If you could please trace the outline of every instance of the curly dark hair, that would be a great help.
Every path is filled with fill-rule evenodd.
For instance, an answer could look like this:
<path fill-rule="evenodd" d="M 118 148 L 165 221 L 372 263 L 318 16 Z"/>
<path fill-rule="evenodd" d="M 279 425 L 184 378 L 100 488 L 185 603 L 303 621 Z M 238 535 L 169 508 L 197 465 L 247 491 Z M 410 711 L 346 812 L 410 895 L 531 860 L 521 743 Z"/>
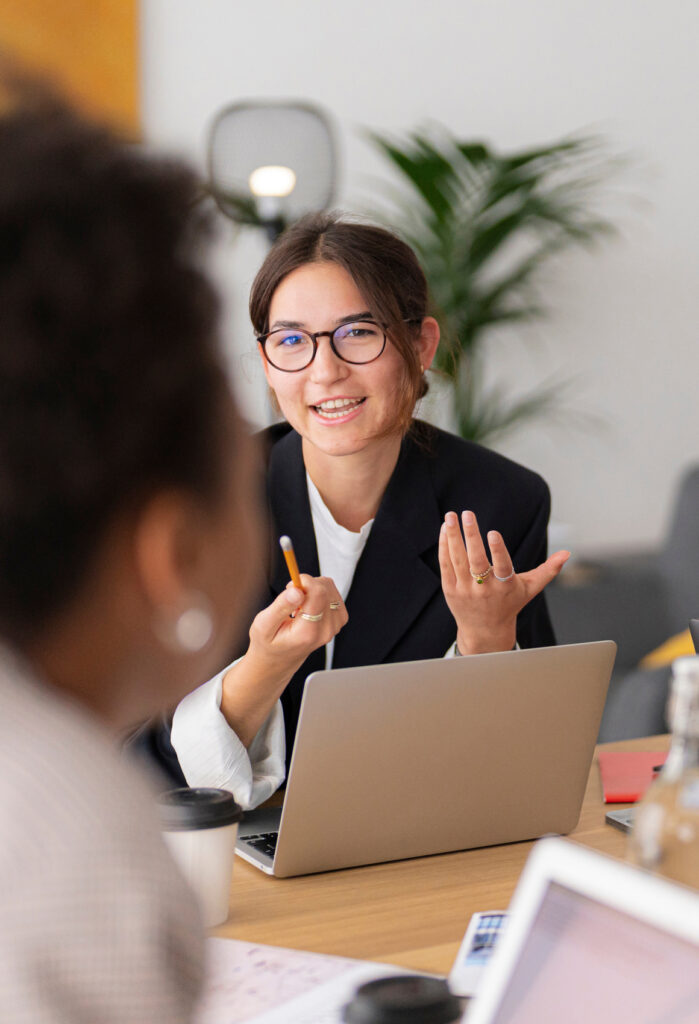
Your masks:
<path fill-rule="evenodd" d="M 201 218 L 192 215 L 198 185 L 193 174 L 178 163 L 151 158 L 134 146 L 122 144 L 103 128 L 86 122 L 59 101 L 43 97 L 17 102 L 0 117 L 0 633 L 19 643 L 28 640 L 77 593 L 108 526 L 118 513 L 164 487 L 182 488 L 205 500 L 214 500 L 220 480 L 223 397 L 228 393 L 217 349 L 218 300 L 199 264 L 207 231 Z"/>

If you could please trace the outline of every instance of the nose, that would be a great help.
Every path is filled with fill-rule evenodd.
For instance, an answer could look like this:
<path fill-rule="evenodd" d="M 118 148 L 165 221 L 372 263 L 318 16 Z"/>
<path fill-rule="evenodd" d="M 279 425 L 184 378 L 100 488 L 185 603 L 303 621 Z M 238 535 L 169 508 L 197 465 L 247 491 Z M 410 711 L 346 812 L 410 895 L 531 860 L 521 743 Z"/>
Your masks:
<path fill-rule="evenodd" d="M 349 365 L 339 358 L 333 350 L 327 337 L 321 337 L 318 341 L 315 357 L 310 367 L 310 378 L 312 382 L 326 384 L 345 379 L 349 372 Z"/>

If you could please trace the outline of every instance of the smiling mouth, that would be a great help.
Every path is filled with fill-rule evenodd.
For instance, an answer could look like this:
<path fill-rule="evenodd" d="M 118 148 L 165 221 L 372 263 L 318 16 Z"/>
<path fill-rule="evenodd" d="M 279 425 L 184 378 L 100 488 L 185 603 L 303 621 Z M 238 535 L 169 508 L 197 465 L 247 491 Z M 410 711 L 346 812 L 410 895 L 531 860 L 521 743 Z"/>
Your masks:
<path fill-rule="evenodd" d="M 337 419 L 346 415 L 364 403 L 366 398 L 353 399 L 345 398 L 325 401 L 318 405 L 311 406 L 311 408 L 323 418 L 328 419 Z"/>

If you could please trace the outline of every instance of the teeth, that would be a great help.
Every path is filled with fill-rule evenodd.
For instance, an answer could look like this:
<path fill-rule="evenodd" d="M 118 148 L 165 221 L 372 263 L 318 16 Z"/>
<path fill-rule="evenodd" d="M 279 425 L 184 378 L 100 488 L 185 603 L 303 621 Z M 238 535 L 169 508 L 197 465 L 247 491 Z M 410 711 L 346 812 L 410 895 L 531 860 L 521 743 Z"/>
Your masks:
<path fill-rule="evenodd" d="M 324 410 L 330 410 L 340 408 L 359 403 L 360 399 L 338 399 L 336 400 L 327 400 L 317 406 L 317 408 Z"/>
<path fill-rule="evenodd" d="M 338 399 L 334 400 L 330 399 L 314 407 L 325 418 L 333 419 L 341 417 L 350 409 L 356 407 L 362 403 L 363 399 Z"/>

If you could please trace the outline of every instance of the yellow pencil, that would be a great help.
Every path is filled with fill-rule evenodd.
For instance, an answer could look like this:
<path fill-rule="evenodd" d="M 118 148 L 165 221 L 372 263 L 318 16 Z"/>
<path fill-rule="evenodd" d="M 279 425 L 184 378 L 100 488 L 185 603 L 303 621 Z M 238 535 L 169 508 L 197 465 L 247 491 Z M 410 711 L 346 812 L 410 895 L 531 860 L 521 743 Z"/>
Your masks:
<path fill-rule="evenodd" d="M 291 539 L 285 535 L 279 538 L 279 542 L 282 549 L 291 579 L 292 583 L 305 594 L 301 581 L 298 567 Z"/>

